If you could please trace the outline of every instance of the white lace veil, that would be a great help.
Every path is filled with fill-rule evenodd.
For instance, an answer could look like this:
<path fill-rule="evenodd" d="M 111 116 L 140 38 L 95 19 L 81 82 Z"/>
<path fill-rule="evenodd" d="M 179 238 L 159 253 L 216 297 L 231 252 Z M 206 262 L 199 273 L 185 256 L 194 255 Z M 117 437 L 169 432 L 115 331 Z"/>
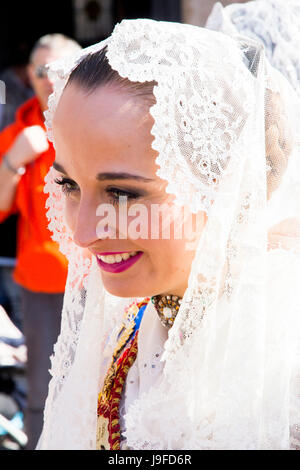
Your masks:
<path fill-rule="evenodd" d="M 242 4 L 238 3 L 233 3 L 225 7 L 222 6 L 220 2 L 215 3 L 211 13 L 208 18 L 206 23 L 206 27 L 217 31 L 221 31 L 227 34 L 234 36 L 241 34 L 259 41 L 264 47 L 267 58 L 273 67 L 280 71 L 289 81 L 300 97 L 300 58 L 299 54 L 300 34 L 300 4 L 298 0 L 254 0 Z"/>
<path fill-rule="evenodd" d="M 107 57 L 112 68 L 131 81 L 157 81 L 154 91 L 156 104 L 149 109 L 155 121 L 153 128 L 153 148 L 158 151 L 159 176 L 168 181 L 168 191 L 176 195 L 178 204 L 188 204 L 193 211 L 205 210 L 209 218 L 197 248 L 184 298 L 165 347 L 163 375 L 160 382 L 132 404 L 125 418 L 127 445 L 134 449 L 285 449 L 299 445 L 300 404 L 299 345 L 300 301 L 299 278 L 300 226 L 298 219 L 300 206 L 299 115 L 300 110 L 298 98 L 284 78 L 267 64 L 262 47 L 255 41 L 242 37 L 234 39 L 221 33 L 188 25 L 144 20 L 123 20 L 107 40 L 81 52 L 68 63 L 64 59 L 51 67 L 51 74 L 55 81 L 55 90 L 49 101 L 47 122 L 50 138 L 52 116 L 69 75 L 85 54 L 107 47 Z M 44 428 L 39 449 L 95 449 L 97 398 L 111 354 L 123 307 L 130 299 L 115 298 L 104 291 L 97 266 L 84 251 L 75 246 L 64 220 L 63 208 L 64 200 L 53 180 L 56 172 L 52 169 L 47 178 L 50 228 L 69 260 L 69 271 L 62 317 L 62 326 L 52 362 L 52 378 L 46 403 Z"/>

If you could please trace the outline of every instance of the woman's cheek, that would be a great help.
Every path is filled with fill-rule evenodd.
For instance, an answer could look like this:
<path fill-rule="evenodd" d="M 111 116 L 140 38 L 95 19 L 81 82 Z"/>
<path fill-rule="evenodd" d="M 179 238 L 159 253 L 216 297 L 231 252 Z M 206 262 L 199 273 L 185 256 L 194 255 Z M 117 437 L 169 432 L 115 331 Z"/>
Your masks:
<path fill-rule="evenodd" d="M 76 228 L 77 212 L 78 205 L 75 201 L 70 199 L 71 198 L 66 197 L 65 202 L 65 220 L 68 227 L 72 233 L 74 233 Z"/>

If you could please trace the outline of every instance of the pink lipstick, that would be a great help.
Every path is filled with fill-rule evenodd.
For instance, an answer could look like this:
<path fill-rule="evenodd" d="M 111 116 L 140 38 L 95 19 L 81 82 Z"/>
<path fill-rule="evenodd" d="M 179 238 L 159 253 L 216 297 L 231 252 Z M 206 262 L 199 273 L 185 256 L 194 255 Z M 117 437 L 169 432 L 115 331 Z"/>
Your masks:
<path fill-rule="evenodd" d="M 99 258 L 100 255 L 103 256 L 115 255 L 125 253 L 129 253 L 127 252 L 106 252 L 104 253 L 100 253 L 96 255 L 98 264 L 102 270 L 112 273 L 120 273 L 125 271 L 131 267 L 133 265 L 140 259 L 143 254 L 143 252 L 137 252 L 134 256 L 130 256 L 129 258 L 125 260 L 123 259 L 122 261 L 114 263 L 107 263 Z"/>

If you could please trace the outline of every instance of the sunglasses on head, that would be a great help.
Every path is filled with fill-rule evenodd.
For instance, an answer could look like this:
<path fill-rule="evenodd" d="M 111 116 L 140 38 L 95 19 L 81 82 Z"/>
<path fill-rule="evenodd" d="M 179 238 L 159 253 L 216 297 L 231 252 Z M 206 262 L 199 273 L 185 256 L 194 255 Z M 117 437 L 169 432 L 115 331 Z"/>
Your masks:
<path fill-rule="evenodd" d="M 45 65 L 41 66 L 36 67 L 34 71 L 36 78 L 47 78 L 48 76 L 48 67 Z"/>

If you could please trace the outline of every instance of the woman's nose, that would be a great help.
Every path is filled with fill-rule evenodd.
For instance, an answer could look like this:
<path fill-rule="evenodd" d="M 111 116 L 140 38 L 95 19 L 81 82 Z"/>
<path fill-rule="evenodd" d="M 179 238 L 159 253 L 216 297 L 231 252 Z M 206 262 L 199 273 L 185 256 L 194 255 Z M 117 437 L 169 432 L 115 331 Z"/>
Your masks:
<path fill-rule="evenodd" d="M 79 246 L 83 248 L 87 248 L 92 245 L 101 240 L 112 239 L 116 239 L 116 214 L 111 214 L 111 211 L 101 213 L 104 211 L 99 211 L 99 207 L 91 202 L 86 202 L 82 201 L 78 209 L 73 232 L 73 241 Z"/>
<path fill-rule="evenodd" d="M 93 204 L 82 202 L 78 208 L 76 216 L 74 221 L 73 228 L 73 240 L 79 247 L 86 248 L 95 243 L 98 239 L 96 231 L 97 220 L 96 215 L 96 210 Z"/>

